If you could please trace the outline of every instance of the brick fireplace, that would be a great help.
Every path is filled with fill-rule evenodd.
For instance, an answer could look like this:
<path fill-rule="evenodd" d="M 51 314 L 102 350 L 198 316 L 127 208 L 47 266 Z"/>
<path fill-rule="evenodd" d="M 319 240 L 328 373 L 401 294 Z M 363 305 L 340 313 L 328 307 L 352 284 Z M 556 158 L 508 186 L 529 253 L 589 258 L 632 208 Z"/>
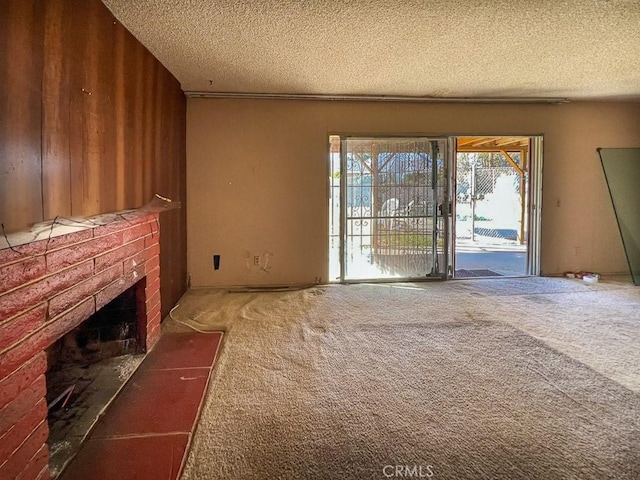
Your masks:
<path fill-rule="evenodd" d="M 160 332 L 161 308 L 160 304 L 159 227 L 158 213 L 131 212 L 116 216 L 108 224 L 83 229 L 76 232 L 0 250 L 0 478 L 32 479 L 49 478 L 48 462 L 49 458 L 45 372 L 47 368 L 46 349 L 125 291 L 136 284 L 138 342 L 142 349 L 148 350 L 159 340 Z"/>

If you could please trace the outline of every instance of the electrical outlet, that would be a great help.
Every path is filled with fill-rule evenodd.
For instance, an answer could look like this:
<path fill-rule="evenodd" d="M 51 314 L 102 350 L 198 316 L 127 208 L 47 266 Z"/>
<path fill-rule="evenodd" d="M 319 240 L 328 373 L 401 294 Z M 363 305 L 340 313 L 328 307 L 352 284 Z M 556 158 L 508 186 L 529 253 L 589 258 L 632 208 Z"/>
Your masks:
<path fill-rule="evenodd" d="M 255 255 L 254 257 L 253 255 L 253 262 L 254 266 L 259 266 L 260 264 L 260 257 L 259 255 Z"/>

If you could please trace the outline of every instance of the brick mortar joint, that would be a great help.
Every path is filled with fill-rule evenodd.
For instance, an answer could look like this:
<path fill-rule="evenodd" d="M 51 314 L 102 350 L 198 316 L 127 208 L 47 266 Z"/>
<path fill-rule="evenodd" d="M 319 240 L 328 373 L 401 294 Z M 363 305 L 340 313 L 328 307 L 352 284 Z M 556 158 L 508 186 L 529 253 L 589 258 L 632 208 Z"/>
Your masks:
<path fill-rule="evenodd" d="M 112 268 L 116 266 L 122 267 L 122 262 L 118 262 L 111 266 L 104 269 L 97 273 L 95 273 L 95 265 L 93 269 L 94 273 L 92 275 L 69 287 L 59 291 L 34 305 L 34 306 L 18 312 L 0 322 L 0 326 L 8 323 L 41 307 L 45 307 L 44 314 L 46 324 L 51 318 L 49 315 L 50 305 L 50 301 L 58 296 L 66 293 L 75 288 L 78 284 L 88 282 Z M 124 279 L 128 279 L 129 274 L 136 270 L 131 270 L 108 283 L 108 284 L 92 293 L 91 296 L 94 296 L 116 282 Z M 12 290 L 0 294 L 0 299 L 4 295 L 24 287 L 31 285 L 46 277 L 42 277 L 34 282 L 30 282 Z M 63 314 L 83 302 L 81 301 L 68 309 L 57 314 L 55 318 Z M 136 268 L 143 266 L 150 260 L 148 260 L 137 265 Z M 140 276 L 140 280 L 148 276 L 145 274 Z M 152 284 L 157 282 L 161 279 L 157 278 Z M 86 262 L 91 261 L 87 259 Z M 74 267 L 72 265 L 69 269 Z"/>
<path fill-rule="evenodd" d="M 0 351 L 0 355 L 3 355 L 13 349 L 18 347 L 23 343 L 53 324 L 60 318 L 69 313 L 91 299 L 93 300 L 93 309 L 95 312 L 96 304 L 95 294 L 93 294 L 63 311 L 59 313 L 53 318 L 49 318 L 49 300 L 46 301 L 31 309 L 21 312 L 6 320 L 7 322 L 25 313 L 30 312 L 39 306 L 43 305 L 47 306 L 44 313 L 44 322 L 36 329 L 29 333 L 13 344 Z M 36 355 L 39 352 L 35 352 Z"/>
<path fill-rule="evenodd" d="M 152 289 L 157 290 L 155 289 L 160 290 L 154 286 L 156 285 L 154 284 L 158 284 L 161 282 L 161 278 L 158 276 L 155 278 L 144 287 L 148 290 L 146 291 L 148 291 Z M 150 273 L 154 272 L 156 269 L 160 269 L 157 267 L 152 270 L 148 271 Z M 146 261 L 149 262 L 149 260 Z"/>
<path fill-rule="evenodd" d="M 52 318 L 49 316 L 50 310 L 50 302 L 60 296 L 64 295 L 78 287 L 80 285 L 85 284 L 92 281 L 97 278 L 103 275 L 111 269 L 117 270 L 114 267 L 120 267 L 119 262 L 114 264 L 111 266 L 104 269 L 97 273 L 95 273 L 95 258 L 91 259 L 94 263 L 94 274 L 74 284 L 69 287 L 64 289 L 57 292 L 46 300 L 47 308 L 47 318 Z M 110 281 L 107 285 L 111 284 L 113 282 L 118 278 L 126 276 L 121 273 L 123 269 L 119 268 L 119 273 L 117 278 Z M 102 289 L 99 289 L 91 293 L 86 296 L 85 300 L 94 295 Z M 62 313 L 61 311 L 56 317 Z M 77 305 L 83 301 L 81 300 Z"/>
<path fill-rule="evenodd" d="M 101 238 L 108 235 L 112 234 L 126 231 L 147 224 L 149 225 L 149 234 L 155 234 L 158 232 L 154 232 L 154 226 L 156 226 L 156 220 L 154 217 L 146 216 L 138 219 L 130 220 L 132 221 L 126 220 L 127 224 L 122 226 L 124 228 L 101 234 L 103 235 L 95 235 L 96 229 L 103 228 L 107 228 L 113 224 L 107 224 L 95 227 L 93 231 L 93 238 Z"/>
<path fill-rule="evenodd" d="M 5 295 L 15 292 L 17 290 L 27 287 L 56 275 L 60 274 L 77 267 L 83 264 L 88 262 L 93 261 L 93 257 L 91 257 L 55 271 L 21 284 L 7 291 L 0 294 L 0 299 Z M 91 268 L 95 273 L 95 265 Z M 46 272 L 46 266 L 45 269 Z"/>
<path fill-rule="evenodd" d="M 28 463 L 25 469 L 29 467 L 33 461 L 37 458 L 40 453 L 42 452 L 43 448 L 47 450 L 48 454 L 50 451 L 49 446 L 47 442 L 44 442 L 42 446 L 40 446 L 33 456 L 30 458 Z M 44 471 L 49 469 L 49 465 L 47 461 L 47 464 L 41 469 L 36 478 L 38 479 L 42 478 L 41 475 Z"/>
<path fill-rule="evenodd" d="M 33 430 L 29 433 L 15 450 L 0 464 L 0 469 L 2 469 L 11 459 L 15 453 L 19 451 L 31 437 L 31 436 L 41 428 L 43 424 L 47 423 L 47 418 L 45 417 L 35 426 Z M 29 458 L 29 462 L 34 458 L 37 453 L 41 450 L 43 445 L 47 445 L 46 440 L 36 451 L 33 456 Z"/>
<path fill-rule="evenodd" d="M 123 243 L 109 250 L 104 251 L 98 254 L 80 261 L 71 265 L 59 269 L 24 283 L 18 285 L 0 294 L 0 299 L 5 295 L 12 293 L 22 288 L 27 287 L 46 279 L 77 267 L 88 262 L 93 262 L 93 276 L 95 276 L 95 260 L 99 257 L 109 254 L 123 247 L 128 246 L 138 241 L 143 240 L 151 234 L 136 238 L 126 243 Z M 63 247 L 57 250 L 57 251 L 83 244 L 95 239 L 93 238 L 85 241 Z M 144 247 L 144 245 L 140 251 L 142 252 L 154 246 Z M 108 267 L 97 273 L 99 274 L 111 267 Z M 46 257 L 45 253 L 37 256 Z M 54 250 L 47 252 L 47 254 L 53 252 Z M 33 257 L 24 257 L 27 258 L 35 258 Z"/>
<path fill-rule="evenodd" d="M 39 308 L 45 307 L 43 313 L 45 316 L 48 310 L 48 305 L 49 301 L 48 299 L 42 301 L 27 309 L 22 311 L 15 314 L 10 317 L 0 321 L 0 327 L 1 327 L 10 322 L 21 316 L 26 315 Z"/>
<path fill-rule="evenodd" d="M 28 243 L 18 245 L 14 247 L 7 247 L 0 250 L 1 253 L 4 250 L 10 250 L 15 251 L 18 257 L 0 264 L 0 268 L 16 264 L 27 260 L 45 256 L 51 253 L 85 244 L 94 240 L 100 239 L 132 229 L 145 224 L 149 225 L 149 233 L 138 238 L 144 238 L 148 236 L 160 238 L 159 219 L 152 215 L 150 216 L 142 217 L 142 221 L 133 220 L 121 229 L 112 231 L 99 235 L 95 235 L 97 229 L 110 226 L 110 224 L 92 226 L 83 230 L 62 235 L 59 237 L 52 237 L 52 241 L 63 236 L 69 235 L 80 234 L 87 231 L 91 231 L 91 236 L 88 238 L 60 246 L 49 248 L 46 245 L 47 240 L 43 239 Z M 39 243 L 45 241 L 45 249 L 41 252 L 33 253 L 25 252 L 21 252 L 20 249 L 26 246 L 30 246 L 34 243 Z"/>
<path fill-rule="evenodd" d="M 103 251 L 98 254 L 91 257 L 94 261 L 99 258 L 105 256 L 118 250 L 124 247 L 126 247 L 145 239 L 148 235 L 144 235 L 146 236 L 141 236 L 129 241 L 125 243 L 122 243 L 108 250 Z M 144 245 L 140 251 L 144 251 Z M 120 232 L 115 232 L 118 233 Z"/>

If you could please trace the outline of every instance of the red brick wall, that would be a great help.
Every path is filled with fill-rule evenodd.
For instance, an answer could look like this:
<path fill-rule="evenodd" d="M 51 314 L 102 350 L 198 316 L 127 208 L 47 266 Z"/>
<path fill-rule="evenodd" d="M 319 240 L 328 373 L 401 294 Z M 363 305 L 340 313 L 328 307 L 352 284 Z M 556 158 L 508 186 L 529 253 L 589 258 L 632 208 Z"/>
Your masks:
<path fill-rule="evenodd" d="M 135 284 L 137 289 L 140 341 L 143 348 L 150 349 L 160 337 L 161 307 L 160 303 L 159 228 L 158 214 L 132 214 L 106 225 L 16 247 L 0 250 L 0 478 L 49 478 L 48 466 L 46 388 L 45 380 L 46 364 L 45 349 L 124 291 Z"/>

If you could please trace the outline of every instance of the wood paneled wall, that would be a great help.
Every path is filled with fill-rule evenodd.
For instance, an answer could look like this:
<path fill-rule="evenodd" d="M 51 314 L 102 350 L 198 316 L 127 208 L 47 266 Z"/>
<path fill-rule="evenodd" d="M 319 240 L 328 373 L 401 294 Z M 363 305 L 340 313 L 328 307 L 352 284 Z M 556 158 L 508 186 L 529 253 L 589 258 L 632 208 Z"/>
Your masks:
<path fill-rule="evenodd" d="M 185 154 L 186 100 L 178 82 L 143 45 L 122 26 L 99 0 L 1 0 L 0 5 L 0 218 L 7 233 L 28 229 L 33 223 L 61 216 L 85 216 L 143 206 L 156 193 L 182 202 L 182 209 L 161 214 L 162 297 L 164 314 L 176 302 L 186 288 L 186 237 Z"/>

